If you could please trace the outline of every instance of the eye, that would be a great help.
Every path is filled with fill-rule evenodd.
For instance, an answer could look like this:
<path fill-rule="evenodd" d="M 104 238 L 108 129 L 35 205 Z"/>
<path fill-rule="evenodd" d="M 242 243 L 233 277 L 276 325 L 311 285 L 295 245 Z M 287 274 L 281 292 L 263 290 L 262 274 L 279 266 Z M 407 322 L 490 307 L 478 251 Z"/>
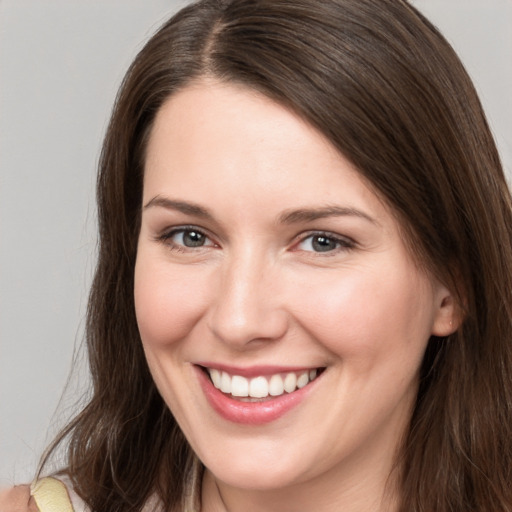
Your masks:
<path fill-rule="evenodd" d="M 180 228 L 174 229 L 162 235 L 161 240 L 168 244 L 172 247 L 178 249 L 198 248 L 206 246 L 214 246 L 215 244 L 209 239 L 207 235 L 197 228 L 191 227 L 189 228 Z"/>
<path fill-rule="evenodd" d="M 332 235 L 327 233 L 316 233 L 303 238 L 297 246 L 298 250 L 321 253 L 337 251 L 336 250 L 353 248 L 355 244 L 350 240 Z"/>

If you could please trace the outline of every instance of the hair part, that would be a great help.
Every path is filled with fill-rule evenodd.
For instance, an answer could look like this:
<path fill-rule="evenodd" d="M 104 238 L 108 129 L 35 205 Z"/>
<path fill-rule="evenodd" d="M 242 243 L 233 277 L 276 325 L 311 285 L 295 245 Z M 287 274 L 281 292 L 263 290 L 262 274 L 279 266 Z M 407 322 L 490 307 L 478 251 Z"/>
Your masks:
<path fill-rule="evenodd" d="M 155 490 L 168 510 L 182 510 L 198 462 L 153 382 L 146 363 L 135 318 L 133 280 L 140 223 L 145 151 L 155 117 L 165 99 L 193 82 L 208 77 L 254 89 L 295 112 L 321 132 L 355 167 L 397 216 L 406 241 L 417 261 L 455 293 L 464 318 L 461 328 L 447 339 L 431 338 L 424 357 L 418 397 L 399 457 L 401 511 L 508 511 L 512 510 L 512 211 L 510 195 L 493 140 L 475 89 L 450 45 L 426 19 L 404 0 L 205 0 L 187 6 L 166 23 L 143 48 L 128 71 L 115 104 L 100 160 L 97 193 L 100 240 L 98 262 L 88 309 L 87 340 L 93 389 L 91 401 L 53 444 L 69 439 L 68 471 L 78 491 L 95 510 L 123 511 L 139 510 Z"/>

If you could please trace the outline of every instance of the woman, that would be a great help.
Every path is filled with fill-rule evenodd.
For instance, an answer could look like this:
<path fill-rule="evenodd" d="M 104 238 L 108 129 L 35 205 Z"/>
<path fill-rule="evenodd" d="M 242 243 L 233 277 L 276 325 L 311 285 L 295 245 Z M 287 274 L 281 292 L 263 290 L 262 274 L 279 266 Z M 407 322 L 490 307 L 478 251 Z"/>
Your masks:
<path fill-rule="evenodd" d="M 140 53 L 123 82 L 104 144 L 98 183 L 100 253 L 88 314 L 88 346 L 93 382 L 92 400 L 55 442 L 69 441 L 68 464 L 61 478 L 93 511 L 152 510 L 261 510 L 512 511 L 512 324 L 512 216 L 510 195 L 493 141 L 475 91 L 453 50 L 432 26 L 408 3 L 396 0 L 293 0 L 208 0 L 186 7 L 161 28 Z M 34 484 L 30 504 L 45 511 L 47 494 L 58 493 L 58 479 Z M 26 511 L 29 490 L 15 490 Z"/>

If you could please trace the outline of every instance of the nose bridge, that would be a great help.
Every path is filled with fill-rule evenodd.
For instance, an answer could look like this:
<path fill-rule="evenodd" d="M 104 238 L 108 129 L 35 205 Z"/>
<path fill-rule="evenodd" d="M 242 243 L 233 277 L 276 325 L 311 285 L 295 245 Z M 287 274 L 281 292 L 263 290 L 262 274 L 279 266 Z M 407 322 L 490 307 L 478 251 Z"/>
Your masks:
<path fill-rule="evenodd" d="M 225 260 L 221 274 L 210 321 L 212 330 L 217 337 L 223 341 L 232 345 L 243 346 L 252 341 L 274 340 L 282 337 L 287 327 L 286 312 L 279 302 L 277 290 L 278 282 L 274 278 L 276 270 L 265 255 L 264 251 L 249 244 L 238 250 L 234 250 Z"/>

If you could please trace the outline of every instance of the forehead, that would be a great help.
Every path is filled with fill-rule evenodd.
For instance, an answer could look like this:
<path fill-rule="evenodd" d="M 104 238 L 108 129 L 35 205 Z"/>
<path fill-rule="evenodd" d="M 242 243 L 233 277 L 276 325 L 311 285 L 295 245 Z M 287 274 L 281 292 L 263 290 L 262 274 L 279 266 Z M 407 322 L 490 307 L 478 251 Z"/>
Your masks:
<path fill-rule="evenodd" d="M 374 195 L 356 170 L 321 133 L 291 111 L 262 95 L 244 87 L 227 84 L 205 82 L 189 86 L 169 98 L 158 113 L 149 139 L 145 169 L 144 197 L 157 193 L 157 188 L 170 184 L 178 188 L 195 185 L 196 193 L 200 195 L 200 185 L 211 181 L 213 186 L 219 184 L 241 193 L 249 188 L 254 192 L 288 191 L 297 197 L 301 195 L 306 199 L 308 195 L 323 193 L 325 201 L 340 200 L 341 189 L 349 190 L 349 183 L 364 195 Z"/>
<path fill-rule="evenodd" d="M 198 161 L 210 158 L 214 155 L 218 158 L 222 149 L 229 145 L 229 161 L 243 169 L 243 162 L 234 162 L 238 155 L 252 156 L 259 151 L 270 154 L 275 158 L 292 158 L 294 154 L 303 156 L 307 153 L 323 160 L 333 159 L 339 160 L 340 156 L 331 143 L 310 125 L 294 113 L 254 90 L 237 85 L 206 81 L 192 84 L 170 97 L 159 110 L 150 137 L 147 154 L 149 167 L 156 152 L 162 154 L 163 146 L 167 149 L 166 154 L 175 153 L 175 158 L 184 157 L 185 151 L 189 151 L 189 158 L 193 157 Z"/>

